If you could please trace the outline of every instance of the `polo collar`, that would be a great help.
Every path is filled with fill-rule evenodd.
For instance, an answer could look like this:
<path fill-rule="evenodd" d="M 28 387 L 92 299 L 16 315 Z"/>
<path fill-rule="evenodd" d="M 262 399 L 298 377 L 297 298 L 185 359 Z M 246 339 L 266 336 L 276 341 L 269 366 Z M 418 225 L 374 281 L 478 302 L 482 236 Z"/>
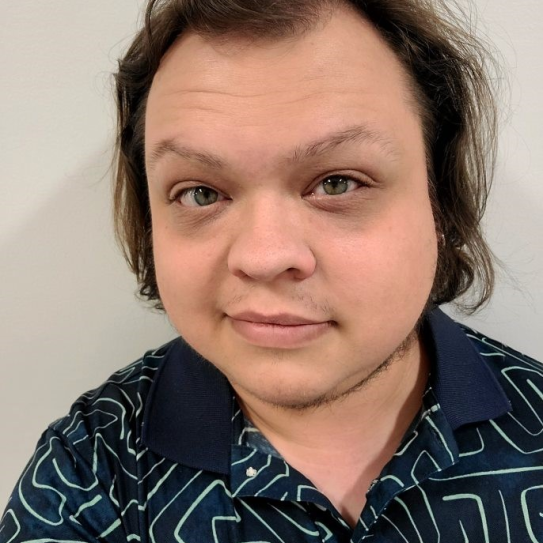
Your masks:
<path fill-rule="evenodd" d="M 232 440 L 233 391 L 224 375 L 195 351 L 180 337 L 169 343 L 150 390 L 144 414 L 142 438 L 143 444 L 160 455 L 181 464 L 197 469 L 226 474 L 230 473 L 230 451 Z"/>
<path fill-rule="evenodd" d="M 165 353 L 148 396 L 144 416 L 142 439 L 144 445 L 154 452 L 173 461 L 194 468 L 224 474 L 230 473 L 234 399 L 233 390 L 224 375 L 195 351 L 180 337 L 165 346 Z M 423 323 L 423 332 L 427 340 L 432 360 L 432 385 L 437 399 L 448 422 L 453 430 L 467 424 L 493 419 L 511 410 L 509 401 L 496 378 L 460 326 L 438 308 L 434 308 L 426 316 Z"/>
<path fill-rule="evenodd" d="M 424 323 L 427 327 L 430 353 L 434 362 L 432 369 L 433 374 L 431 382 L 438 402 L 453 431 L 464 425 L 493 419 L 510 411 L 511 405 L 503 389 L 492 371 L 459 324 L 454 321 L 438 308 L 428 313 Z"/>

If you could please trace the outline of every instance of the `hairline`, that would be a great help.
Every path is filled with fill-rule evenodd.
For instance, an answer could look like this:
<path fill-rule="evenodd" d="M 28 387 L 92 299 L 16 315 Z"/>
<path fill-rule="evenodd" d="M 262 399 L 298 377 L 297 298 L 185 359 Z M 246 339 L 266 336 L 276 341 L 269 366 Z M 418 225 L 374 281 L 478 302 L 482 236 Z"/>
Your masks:
<path fill-rule="evenodd" d="M 137 127 L 141 137 L 146 174 L 152 171 L 162 156 L 169 152 L 183 156 L 191 155 L 199 161 L 215 169 L 219 169 L 224 166 L 220 157 L 212 153 L 178 144 L 175 138 L 165 138 L 154 145 L 150 152 L 150 159 L 147 158 L 147 143 L 145 135 L 147 104 L 154 79 L 160 68 L 160 64 L 180 39 L 190 33 L 197 35 L 209 40 L 225 43 L 232 41 L 244 41 L 249 45 L 301 40 L 306 33 L 313 31 L 321 25 L 325 25 L 338 9 L 344 8 L 355 17 L 358 17 L 367 23 L 381 42 L 392 54 L 397 61 L 403 87 L 402 92 L 406 104 L 416 116 L 420 125 L 427 162 L 428 179 L 432 179 L 430 138 L 428 132 L 429 120 L 432 116 L 429 105 L 414 74 L 401 56 L 388 41 L 384 33 L 359 9 L 347 0 L 327 0 L 320 5 L 319 13 L 310 26 L 300 26 L 289 34 L 278 36 L 259 36 L 248 34 L 236 29 L 216 34 L 187 27 L 164 52 L 160 59 L 158 67 L 154 74 L 147 93 L 140 105 L 139 117 Z M 368 139 L 379 145 L 394 157 L 399 151 L 389 137 L 373 129 L 370 122 L 360 122 L 354 128 L 361 127 L 366 133 Z M 300 151 L 302 156 L 311 152 L 310 147 L 315 148 L 327 142 L 317 140 L 304 146 Z M 336 132 L 339 137 L 342 132 L 351 131 L 353 127 L 347 127 Z M 286 161 L 295 161 L 298 151 L 296 150 L 293 157 L 284 157 Z M 352 139 L 357 139 L 356 133 Z"/>

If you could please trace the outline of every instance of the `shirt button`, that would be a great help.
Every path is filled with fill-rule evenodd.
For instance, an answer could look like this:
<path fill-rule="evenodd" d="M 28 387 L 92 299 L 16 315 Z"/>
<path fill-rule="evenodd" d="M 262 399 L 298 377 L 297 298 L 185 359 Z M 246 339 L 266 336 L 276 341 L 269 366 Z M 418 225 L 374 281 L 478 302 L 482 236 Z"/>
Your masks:
<path fill-rule="evenodd" d="M 257 472 L 257 470 L 252 467 L 250 467 L 246 469 L 246 474 L 248 477 L 252 477 L 256 476 Z"/>

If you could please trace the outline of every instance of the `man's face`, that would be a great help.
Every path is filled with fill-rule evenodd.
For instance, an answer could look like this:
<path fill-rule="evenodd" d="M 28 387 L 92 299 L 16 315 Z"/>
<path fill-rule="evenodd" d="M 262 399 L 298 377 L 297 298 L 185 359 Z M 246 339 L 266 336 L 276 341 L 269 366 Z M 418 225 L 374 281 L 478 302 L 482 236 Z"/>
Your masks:
<path fill-rule="evenodd" d="M 426 164 L 421 125 L 405 75 L 398 60 L 368 23 L 348 9 L 338 9 L 328 21 L 300 38 L 276 42 L 214 41 L 189 33 L 182 36 L 166 54 L 152 84 L 147 106 L 145 144 L 151 206 L 156 273 L 161 298 L 169 317 L 183 338 L 227 376 L 238 392 L 278 405 L 299 406 L 340 395 L 360 382 L 391 356 L 411 333 L 429 297 L 436 267 L 437 243 L 427 185 Z"/>

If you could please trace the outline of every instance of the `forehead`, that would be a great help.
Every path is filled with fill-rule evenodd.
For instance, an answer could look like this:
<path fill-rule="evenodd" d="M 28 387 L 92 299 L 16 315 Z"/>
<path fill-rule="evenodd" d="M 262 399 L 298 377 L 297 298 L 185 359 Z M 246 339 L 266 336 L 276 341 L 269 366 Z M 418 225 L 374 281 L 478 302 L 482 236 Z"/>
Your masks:
<path fill-rule="evenodd" d="M 178 137 L 203 138 L 210 144 L 220 129 L 237 131 L 240 146 L 261 139 L 273 131 L 287 140 L 313 139 L 324 133 L 362 122 L 379 132 L 394 134 L 407 116 L 418 122 L 415 103 L 410 89 L 409 78 L 399 60 L 372 25 L 350 7 L 340 7 L 313 29 L 298 37 L 271 42 L 236 38 L 217 40 L 189 32 L 181 36 L 165 55 L 153 81 L 147 105 L 146 120 L 146 152 L 156 143 L 157 139 L 170 139 Z"/>

